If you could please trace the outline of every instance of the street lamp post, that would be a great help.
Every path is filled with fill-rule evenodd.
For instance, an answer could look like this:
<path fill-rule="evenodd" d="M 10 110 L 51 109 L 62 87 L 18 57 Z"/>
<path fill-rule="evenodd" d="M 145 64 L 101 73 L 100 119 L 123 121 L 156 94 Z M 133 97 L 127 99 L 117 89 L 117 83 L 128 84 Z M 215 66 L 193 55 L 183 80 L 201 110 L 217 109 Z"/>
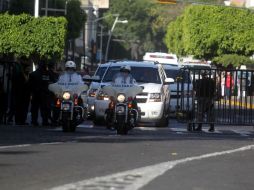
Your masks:
<path fill-rule="evenodd" d="M 34 15 L 36 18 L 39 17 L 39 0 L 35 0 L 35 5 L 34 9 L 35 7 L 34 14 Z"/>
<path fill-rule="evenodd" d="M 103 50 L 102 52 L 103 42 L 103 28 L 104 28 L 102 24 L 98 24 L 101 30 L 100 34 L 101 32 L 100 39 L 100 52 L 101 50 L 100 59 L 100 64 L 102 64 L 102 58 L 103 58 L 102 54 Z M 114 16 L 115 17 L 119 17 L 119 14 L 111 14 L 107 15 L 103 17 L 98 18 L 93 21 L 93 24 L 97 23 L 99 21 L 104 19 L 108 17 Z"/>
<path fill-rule="evenodd" d="M 100 33 L 101 33 L 100 38 L 100 64 L 102 64 L 102 51 L 103 37 L 103 27 L 104 29 L 103 25 L 99 24 L 100 30 L 101 28 Z"/>
<path fill-rule="evenodd" d="M 119 20 L 119 16 L 117 16 L 110 31 L 109 30 L 109 34 L 106 50 L 105 57 L 105 61 L 108 61 L 108 54 L 110 42 L 112 35 L 114 29 L 117 23 L 121 23 L 125 24 L 128 23 L 128 20 Z"/>

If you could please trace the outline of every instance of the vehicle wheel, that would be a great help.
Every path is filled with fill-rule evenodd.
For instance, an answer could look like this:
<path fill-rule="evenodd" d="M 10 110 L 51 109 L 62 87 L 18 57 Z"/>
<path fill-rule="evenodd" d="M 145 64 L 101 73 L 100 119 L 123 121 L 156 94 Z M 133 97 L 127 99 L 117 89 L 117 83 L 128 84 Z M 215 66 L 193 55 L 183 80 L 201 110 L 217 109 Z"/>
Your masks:
<path fill-rule="evenodd" d="M 63 132 L 71 132 L 71 121 L 69 120 L 65 120 L 67 121 L 63 121 L 62 128 Z"/>
<path fill-rule="evenodd" d="M 156 123 L 156 127 L 168 127 L 169 122 L 169 118 L 168 114 L 164 112 L 162 117 L 159 122 Z"/>

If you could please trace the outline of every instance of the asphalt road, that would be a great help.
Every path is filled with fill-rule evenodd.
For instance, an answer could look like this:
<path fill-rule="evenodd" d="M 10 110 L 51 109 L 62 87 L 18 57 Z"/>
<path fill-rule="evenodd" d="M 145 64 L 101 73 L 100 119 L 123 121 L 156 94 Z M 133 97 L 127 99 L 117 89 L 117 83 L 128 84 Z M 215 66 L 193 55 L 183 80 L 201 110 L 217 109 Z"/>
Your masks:
<path fill-rule="evenodd" d="M 131 190 L 139 189 L 146 190 L 190 189 L 194 190 L 221 189 L 225 190 L 238 189 L 252 190 L 254 186 L 254 166 L 253 162 L 254 152 L 254 132 L 253 127 L 229 127 L 223 126 L 217 127 L 215 133 L 209 133 L 205 127 L 203 133 L 187 132 L 184 125 L 172 120 L 168 128 L 139 127 L 132 131 L 126 136 L 117 136 L 114 131 L 108 131 L 102 126 L 93 126 L 90 122 L 86 122 L 78 128 L 76 133 L 62 133 L 60 129 L 24 126 L 0 126 L 0 190 L 25 190 L 58 189 L 65 190 L 69 189 L 100 190 L 118 190 L 122 189 Z"/>

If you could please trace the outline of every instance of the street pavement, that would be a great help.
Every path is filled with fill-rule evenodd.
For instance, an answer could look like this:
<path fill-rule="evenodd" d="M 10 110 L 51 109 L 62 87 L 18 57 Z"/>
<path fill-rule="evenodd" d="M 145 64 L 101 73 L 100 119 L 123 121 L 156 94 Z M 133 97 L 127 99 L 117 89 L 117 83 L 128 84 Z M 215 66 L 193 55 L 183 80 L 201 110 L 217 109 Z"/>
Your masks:
<path fill-rule="evenodd" d="M 203 132 L 187 132 L 185 123 L 180 123 L 171 119 L 168 128 L 156 128 L 144 125 L 131 131 L 128 136 L 117 136 L 115 131 L 106 130 L 104 126 L 93 126 L 91 122 L 87 121 L 80 125 L 75 133 L 63 133 L 60 128 L 21 126 L 0 126 L 0 190 L 39 190 L 43 189 L 54 190 L 80 189 L 89 190 L 118 190 L 122 189 L 131 190 L 139 189 L 146 190 L 190 189 L 194 190 L 219 189 L 227 190 L 236 189 L 253 189 L 254 166 L 253 162 L 254 152 L 254 131 L 252 126 L 217 126 L 214 133 L 208 132 L 208 126 L 204 126 Z"/>

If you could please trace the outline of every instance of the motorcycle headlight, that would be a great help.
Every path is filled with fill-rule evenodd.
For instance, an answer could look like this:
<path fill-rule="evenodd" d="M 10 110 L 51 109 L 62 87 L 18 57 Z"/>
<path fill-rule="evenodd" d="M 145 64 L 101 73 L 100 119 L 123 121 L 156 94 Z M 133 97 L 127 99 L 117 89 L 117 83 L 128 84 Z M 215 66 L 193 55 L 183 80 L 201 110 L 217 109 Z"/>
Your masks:
<path fill-rule="evenodd" d="M 126 97 L 125 96 L 124 94 L 119 94 L 117 97 L 117 101 L 122 102 L 124 102 Z"/>
<path fill-rule="evenodd" d="M 63 99 L 65 100 L 69 100 L 71 96 L 72 95 L 68 92 L 64 92 L 63 95 Z"/>

